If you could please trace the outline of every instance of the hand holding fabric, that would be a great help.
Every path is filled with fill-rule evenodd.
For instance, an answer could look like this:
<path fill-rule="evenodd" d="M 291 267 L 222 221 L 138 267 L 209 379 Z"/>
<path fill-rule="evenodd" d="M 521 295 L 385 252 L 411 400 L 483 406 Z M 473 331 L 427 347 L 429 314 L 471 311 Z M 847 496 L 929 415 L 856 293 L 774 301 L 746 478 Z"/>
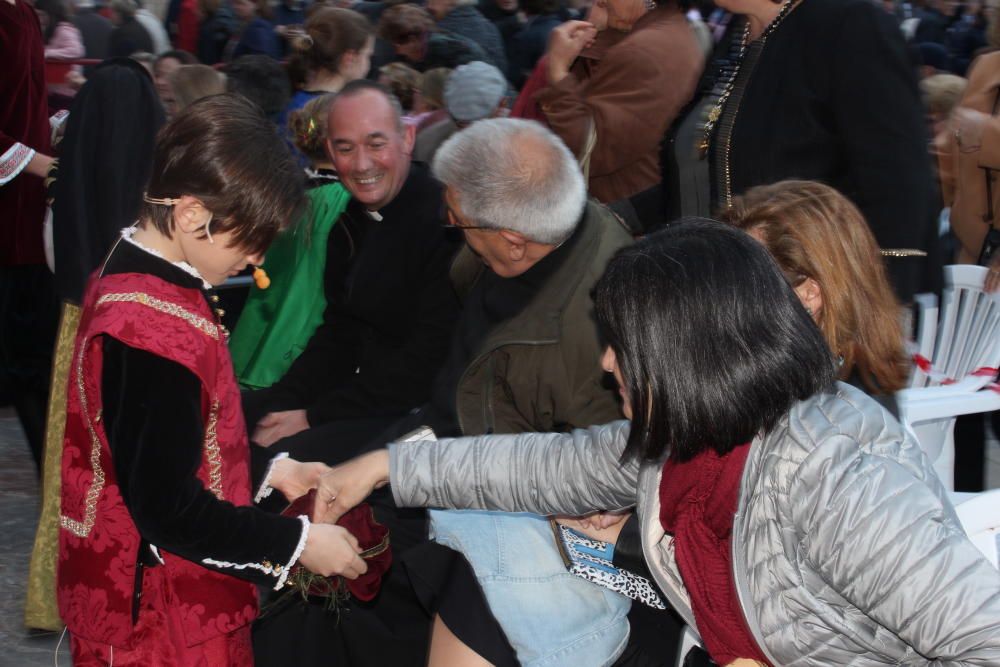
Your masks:
<path fill-rule="evenodd" d="M 310 528 L 305 547 L 298 562 L 312 572 L 326 576 L 339 575 L 352 580 L 367 572 L 368 566 L 360 555 L 362 550 L 356 538 L 343 527 L 332 525 L 314 523 Z"/>

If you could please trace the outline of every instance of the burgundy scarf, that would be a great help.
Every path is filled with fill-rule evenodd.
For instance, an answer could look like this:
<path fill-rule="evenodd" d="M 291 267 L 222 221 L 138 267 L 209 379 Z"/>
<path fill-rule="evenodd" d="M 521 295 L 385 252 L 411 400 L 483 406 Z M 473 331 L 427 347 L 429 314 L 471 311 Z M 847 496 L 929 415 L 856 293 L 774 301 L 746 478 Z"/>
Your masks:
<path fill-rule="evenodd" d="M 689 594 L 696 623 L 707 651 L 717 664 L 726 665 L 739 658 L 750 658 L 767 664 L 767 660 L 757 645 L 743 615 L 736 590 L 732 569 L 731 544 L 733 523 L 738 504 L 740 482 L 750 447 L 748 442 L 721 456 L 710 449 L 685 462 L 668 461 L 664 466 L 660 488 L 660 521 L 665 531 L 674 536 L 675 558 L 684 584 Z"/>

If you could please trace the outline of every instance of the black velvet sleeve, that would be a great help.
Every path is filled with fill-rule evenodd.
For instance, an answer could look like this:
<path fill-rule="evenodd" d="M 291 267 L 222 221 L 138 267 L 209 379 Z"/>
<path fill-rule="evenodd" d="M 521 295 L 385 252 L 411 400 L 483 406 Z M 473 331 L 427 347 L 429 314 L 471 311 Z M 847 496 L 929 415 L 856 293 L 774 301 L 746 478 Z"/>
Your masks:
<path fill-rule="evenodd" d="M 269 514 L 253 506 L 238 507 L 213 495 L 196 476 L 202 460 L 203 424 L 200 380 L 183 366 L 105 336 L 102 379 L 103 419 L 122 497 L 143 539 L 161 550 L 168 551 L 206 567 L 266 585 L 275 585 L 281 572 L 267 572 L 269 564 L 287 566 L 296 550 L 304 527 L 298 519 Z"/>

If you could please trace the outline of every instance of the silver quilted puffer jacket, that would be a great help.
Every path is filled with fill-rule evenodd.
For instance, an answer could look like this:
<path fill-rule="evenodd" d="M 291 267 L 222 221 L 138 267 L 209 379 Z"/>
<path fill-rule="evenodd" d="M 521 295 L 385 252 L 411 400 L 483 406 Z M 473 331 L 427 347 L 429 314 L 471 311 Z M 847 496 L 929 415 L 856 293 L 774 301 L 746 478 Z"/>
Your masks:
<path fill-rule="evenodd" d="M 743 612 L 757 641 L 773 665 L 1000 665 L 1000 575 L 966 538 L 944 490 L 918 445 L 888 413 L 858 390 L 839 382 L 835 390 L 796 404 L 771 432 L 754 440 L 743 475 L 733 537 L 733 569 Z M 618 462 L 628 436 L 628 422 L 617 422 L 567 434 L 492 435 L 390 446 L 392 488 L 398 505 L 526 511 L 541 514 L 575 514 L 637 506 L 645 555 L 656 580 L 677 611 L 694 626 L 689 604 L 673 556 L 673 541 L 659 525 L 660 463 Z"/>

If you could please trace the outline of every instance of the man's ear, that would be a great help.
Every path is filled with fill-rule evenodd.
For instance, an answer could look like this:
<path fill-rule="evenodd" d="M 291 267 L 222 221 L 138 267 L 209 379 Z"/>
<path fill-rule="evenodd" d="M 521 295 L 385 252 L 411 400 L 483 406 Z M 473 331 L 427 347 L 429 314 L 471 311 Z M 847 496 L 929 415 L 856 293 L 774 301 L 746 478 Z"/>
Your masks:
<path fill-rule="evenodd" d="M 501 229 L 498 233 L 507 243 L 507 251 L 509 259 L 514 262 L 522 261 L 526 253 L 528 241 L 525 236 L 515 231 L 506 229 Z"/>
<path fill-rule="evenodd" d="M 211 214 L 198 198 L 188 195 L 183 195 L 173 207 L 173 217 L 175 228 L 184 233 L 192 233 L 199 232 L 211 218 Z"/>
<path fill-rule="evenodd" d="M 406 123 L 403 130 L 404 152 L 408 155 L 412 155 L 414 145 L 416 132 L 414 125 Z"/>

